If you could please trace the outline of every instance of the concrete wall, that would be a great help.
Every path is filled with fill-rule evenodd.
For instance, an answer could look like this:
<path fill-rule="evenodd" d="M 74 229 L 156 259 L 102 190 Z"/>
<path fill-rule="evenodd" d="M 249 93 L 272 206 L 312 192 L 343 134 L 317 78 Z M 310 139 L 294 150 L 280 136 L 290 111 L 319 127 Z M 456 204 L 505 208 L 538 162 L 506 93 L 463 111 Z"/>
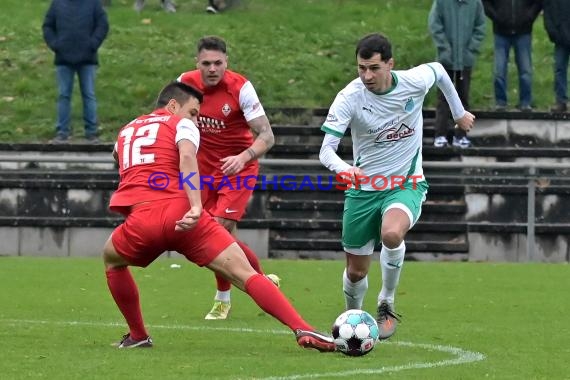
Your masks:
<path fill-rule="evenodd" d="M 112 232 L 113 228 L 74 228 L 56 227 L 0 227 L 0 255 L 13 256 L 19 256 L 84 257 L 100 257 L 104 244 Z M 269 233 L 268 229 L 248 230 L 238 230 L 238 237 L 252 248 L 259 258 L 267 258 Z"/>

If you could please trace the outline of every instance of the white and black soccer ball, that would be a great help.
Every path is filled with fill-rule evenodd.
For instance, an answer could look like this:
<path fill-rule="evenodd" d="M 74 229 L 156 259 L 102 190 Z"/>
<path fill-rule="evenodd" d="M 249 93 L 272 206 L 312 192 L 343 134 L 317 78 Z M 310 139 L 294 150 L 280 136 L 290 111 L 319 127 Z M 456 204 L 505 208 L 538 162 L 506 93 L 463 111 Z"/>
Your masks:
<path fill-rule="evenodd" d="M 332 328 L 332 334 L 337 351 L 350 356 L 361 356 L 367 354 L 374 348 L 379 336 L 379 330 L 376 320 L 366 311 L 354 309 L 343 312 L 335 321 Z"/>

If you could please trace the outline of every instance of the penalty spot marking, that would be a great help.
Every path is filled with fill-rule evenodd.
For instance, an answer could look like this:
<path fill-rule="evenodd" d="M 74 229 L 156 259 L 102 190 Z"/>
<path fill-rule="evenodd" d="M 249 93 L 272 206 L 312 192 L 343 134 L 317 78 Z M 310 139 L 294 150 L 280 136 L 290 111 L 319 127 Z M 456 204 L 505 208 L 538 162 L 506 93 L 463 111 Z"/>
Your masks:
<path fill-rule="evenodd" d="M 443 352 L 454 356 L 453 358 L 430 362 L 414 362 L 401 365 L 380 367 L 376 369 L 360 369 L 347 371 L 323 373 L 312 373 L 292 375 L 281 377 L 271 377 L 257 378 L 260 380 L 284 380 L 311 379 L 325 377 L 348 377 L 356 375 L 371 375 L 415 369 L 432 368 L 465 364 L 485 360 L 485 355 L 481 353 L 462 349 L 457 347 L 441 345 L 428 344 L 399 341 L 394 342 L 386 341 L 381 343 L 381 345 L 391 345 L 408 347 Z M 168 329 L 172 330 L 209 331 L 285 335 L 292 335 L 290 331 L 270 329 L 234 328 L 202 326 L 174 325 L 146 325 L 151 329 Z M 124 327 L 125 323 L 109 322 L 69 321 L 58 321 L 15 319 L 0 319 L 0 323 L 18 325 L 29 325 L 33 324 L 42 325 L 71 326 L 114 327 Z"/>

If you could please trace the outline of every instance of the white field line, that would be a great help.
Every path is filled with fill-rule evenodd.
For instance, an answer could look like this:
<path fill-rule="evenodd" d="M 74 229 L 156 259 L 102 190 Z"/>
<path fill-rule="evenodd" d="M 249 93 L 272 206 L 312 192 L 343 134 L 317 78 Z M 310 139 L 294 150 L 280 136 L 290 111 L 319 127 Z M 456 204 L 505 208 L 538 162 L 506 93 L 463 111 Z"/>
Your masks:
<path fill-rule="evenodd" d="M 338 372 L 318 373 L 311 373 L 292 375 L 281 377 L 273 377 L 257 378 L 260 380 L 284 380 L 311 379 L 325 377 L 348 377 L 358 375 L 373 375 L 391 372 L 396 372 L 414 369 L 433 368 L 447 366 L 458 365 L 485 360 L 485 355 L 481 353 L 472 351 L 465 350 L 461 348 L 450 346 L 397 341 L 383 341 L 379 345 L 392 345 L 423 349 L 430 351 L 438 351 L 450 354 L 454 358 L 430 362 L 414 362 L 401 365 L 380 367 L 376 369 L 361 369 Z M 269 334 L 287 335 L 292 333 L 290 331 L 271 329 L 236 328 L 203 326 L 175 325 L 159 325 L 146 325 L 150 329 L 164 329 L 179 330 L 202 331 L 206 330 L 211 331 L 218 331 L 242 333 Z M 111 322 L 66 321 L 31 320 L 25 319 L 0 319 L 0 324 L 24 325 L 29 324 L 67 326 L 119 327 L 124 327 L 125 323 Z"/>

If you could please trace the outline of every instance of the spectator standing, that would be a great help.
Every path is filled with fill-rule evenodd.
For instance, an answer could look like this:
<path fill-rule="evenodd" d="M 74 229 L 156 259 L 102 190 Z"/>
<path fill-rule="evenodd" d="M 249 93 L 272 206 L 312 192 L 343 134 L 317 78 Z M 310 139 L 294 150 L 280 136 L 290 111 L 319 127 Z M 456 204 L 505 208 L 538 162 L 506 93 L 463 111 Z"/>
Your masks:
<path fill-rule="evenodd" d="M 485 35 L 485 15 L 481 0 L 434 0 L 428 19 L 428 26 L 437 50 L 437 59 L 445 69 L 452 80 L 457 91 L 460 99 L 465 108 L 469 108 L 469 96 L 472 68 L 475 62 L 475 57 L 479 54 L 481 45 Z M 454 125 L 449 106 L 442 91 L 438 89 L 438 99 L 436 111 L 434 147 L 444 147 L 448 145 L 447 135 L 450 126 Z M 471 145 L 463 129 L 455 128 L 452 142 L 453 146 L 464 148 Z"/>
<path fill-rule="evenodd" d="M 75 73 L 78 75 L 83 104 L 83 117 L 85 125 L 85 137 L 89 143 L 98 143 L 97 130 L 97 103 L 95 95 L 95 79 L 98 62 L 97 52 L 107 35 L 109 28 L 107 17 L 100 0 L 52 0 L 43 23 L 43 36 L 48 46 L 55 54 L 56 75 L 58 84 L 58 91 L 56 136 L 51 142 L 56 144 L 68 142 L 70 134 L 71 100 Z"/>
<path fill-rule="evenodd" d="M 556 104 L 551 110 L 554 112 L 566 112 L 568 99 L 567 86 L 568 82 L 567 79 L 570 50 L 570 1 L 566 0 L 544 0 L 544 20 L 545 28 L 551 41 L 554 43 L 554 88 Z"/>
<path fill-rule="evenodd" d="M 524 112 L 532 111 L 532 77 L 533 73 L 532 62 L 532 30 L 533 24 L 542 9 L 542 0 L 482 0 L 486 15 L 493 21 L 494 41 L 494 57 L 495 62 L 494 75 L 494 85 L 496 108 L 500 112 L 507 108 L 507 71 L 510 49 L 514 47 L 515 61 L 518 69 L 519 87 L 519 101 L 517 108 Z"/>

